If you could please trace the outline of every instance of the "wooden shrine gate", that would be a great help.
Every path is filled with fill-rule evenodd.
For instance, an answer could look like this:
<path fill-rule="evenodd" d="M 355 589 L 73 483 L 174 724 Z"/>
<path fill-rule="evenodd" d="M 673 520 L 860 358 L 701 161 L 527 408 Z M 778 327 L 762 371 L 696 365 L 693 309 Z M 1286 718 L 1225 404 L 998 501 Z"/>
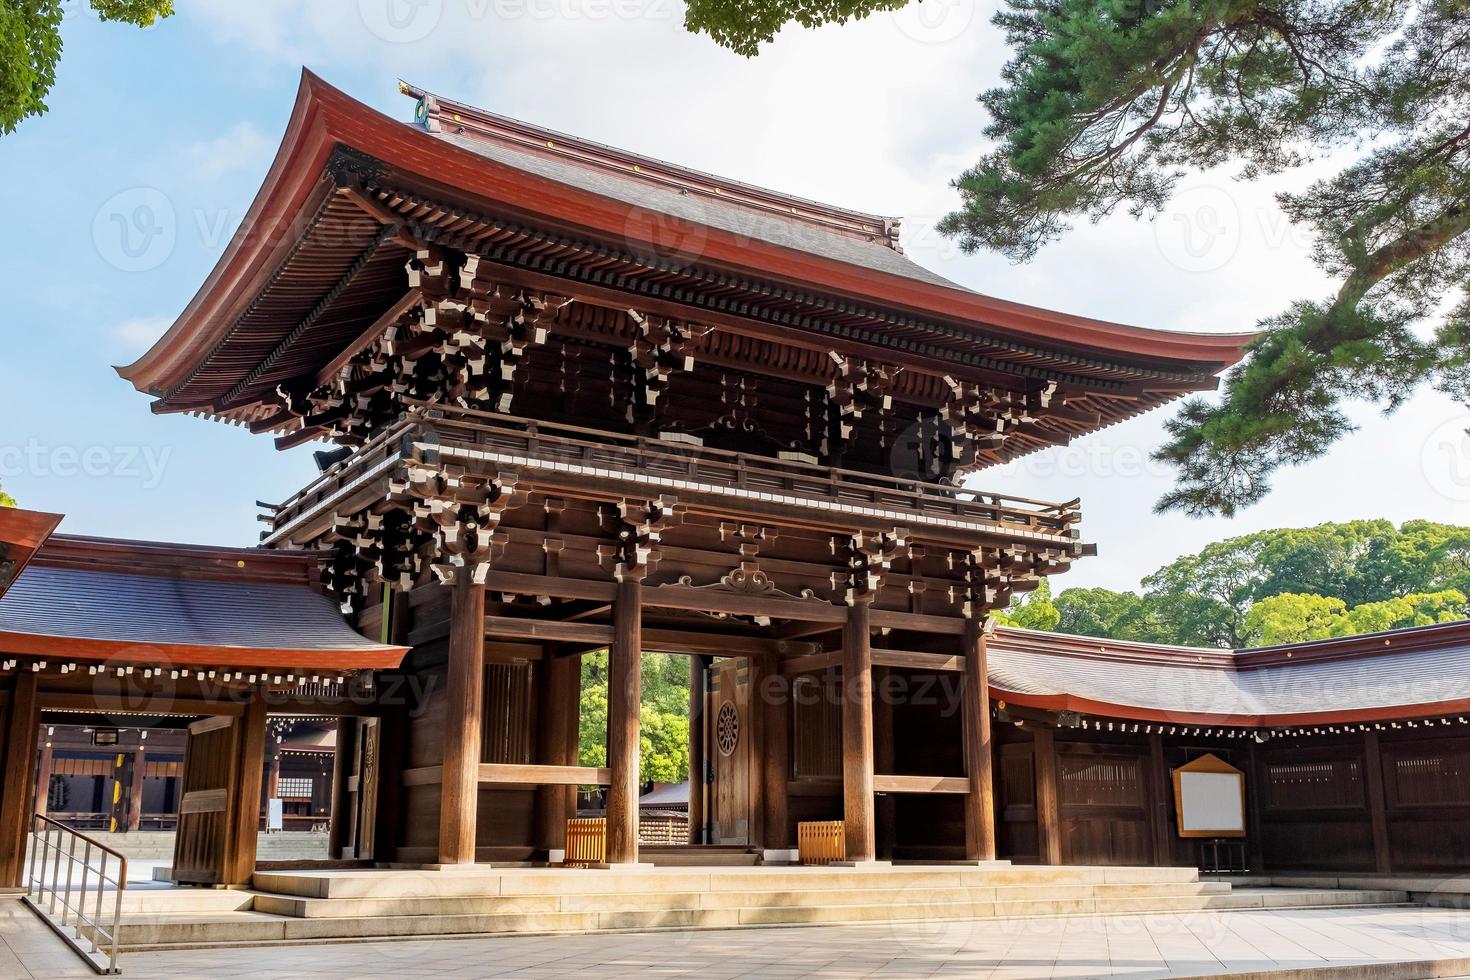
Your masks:
<path fill-rule="evenodd" d="M 254 871 L 263 771 L 266 707 L 262 698 L 252 699 L 242 716 L 213 716 L 189 724 L 171 878 L 178 882 L 193 884 L 247 884 Z"/>
<path fill-rule="evenodd" d="M 715 664 L 711 670 L 710 710 L 706 714 L 707 724 L 711 726 L 708 740 L 710 761 L 714 775 L 710 804 L 711 843 L 722 845 L 750 845 L 754 843 L 752 821 L 758 790 L 753 784 L 758 768 L 751 763 L 753 742 L 751 672 L 748 661 L 742 658 L 726 660 Z"/>

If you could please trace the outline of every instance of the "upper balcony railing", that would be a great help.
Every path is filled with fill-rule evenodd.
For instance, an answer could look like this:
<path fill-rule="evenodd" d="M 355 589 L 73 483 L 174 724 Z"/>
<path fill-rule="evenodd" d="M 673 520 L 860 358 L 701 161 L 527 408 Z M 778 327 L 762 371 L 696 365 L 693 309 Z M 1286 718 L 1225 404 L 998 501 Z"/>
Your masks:
<path fill-rule="evenodd" d="M 961 486 L 721 449 L 675 441 L 472 410 L 422 404 L 411 414 L 275 510 L 271 523 L 277 533 L 326 500 L 366 478 L 391 457 L 403 436 L 420 445 L 433 444 L 450 451 L 482 453 L 511 471 L 520 468 L 604 475 L 622 482 L 645 483 L 656 493 L 716 492 L 762 499 L 791 498 L 809 505 L 882 510 L 886 514 L 991 525 L 998 530 L 1076 539 L 1080 501 L 1056 503 L 968 489 Z"/>

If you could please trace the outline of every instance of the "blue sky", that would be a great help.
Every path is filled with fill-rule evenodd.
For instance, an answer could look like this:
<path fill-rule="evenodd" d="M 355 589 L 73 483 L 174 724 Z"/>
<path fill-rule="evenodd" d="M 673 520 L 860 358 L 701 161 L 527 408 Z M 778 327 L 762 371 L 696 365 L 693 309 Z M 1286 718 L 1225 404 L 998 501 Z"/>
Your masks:
<path fill-rule="evenodd" d="M 1331 287 L 1307 260 L 1308 245 L 1276 212 L 1270 192 L 1306 182 L 1303 173 L 1266 187 L 1238 185 L 1226 172 L 1191 177 L 1169 212 L 1148 223 L 1120 217 L 1080 228 L 1025 267 L 991 256 L 963 256 L 931 228 L 954 201 L 946 182 L 982 152 L 984 116 L 973 95 L 993 82 L 1005 55 L 984 2 L 932 0 L 923 16 L 910 11 L 843 28 L 787 32 L 757 60 L 740 59 L 683 32 L 675 0 L 260 0 L 183 0 L 181 14 L 148 31 L 102 24 L 79 12 L 64 23 L 65 52 L 47 115 L 0 139 L 9 233 L 0 240 L 0 262 L 8 287 L 0 322 L 0 483 L 25 506 L 65 513 L 68 532 L 231 544 L 252 544 L 257 534 L 254 500 L 282 500 L 315 472 L 308 451 L 278 454 L 267 438 L 193 418 L 158 416 L 110 367 L 136 358 L 167 327 L 207 275 L 258 187 L 284 127 L 303 64 L 367 103 L 407 120 L 412 104 L 396 92 L 395 78 L 565 131 L 833 203 L 907 217 L 904 240 L 915 259 L 983 293 L 1141 325 L 1206 331 L 1246 329 L 1296 298 L 1324 296 Z M 1281 475 L 1272 498 L 1233 521 L 1158 517 L 1150 509 L 1171 476 L 1146 460 L 1169 409 L 976 479 L 986 488 L 1054 499 L 1084 498 L 1086 534 L 1103 552 L 1056 584 L 1127 587 L 1164 562 L 1229 533 L 1358 517 L 1425 518 L 1470 523 L 1470 454 L 1462 437 L 1470 412 L 1428 392 L 1387 421 L 1368 405 L 1353 409 L 1363 428 L 1322 461 Z M 117 224 L 151 215 L 152 239 Z"/>

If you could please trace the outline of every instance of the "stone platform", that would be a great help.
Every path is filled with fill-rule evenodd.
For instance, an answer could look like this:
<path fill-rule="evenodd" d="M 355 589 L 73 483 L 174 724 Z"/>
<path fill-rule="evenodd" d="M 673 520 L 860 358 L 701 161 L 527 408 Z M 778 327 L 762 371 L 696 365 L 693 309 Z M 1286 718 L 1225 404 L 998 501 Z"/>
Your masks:
<path fill-rule="evenodd" d="M 162 889 L 128 893 L 120 936 L 129 950 L 483 935 L 714 929 L 767 926 L 935 922 L 998 918 L 1215 910 L 1389 906 L 1406 902 L 1405 892 L 1391 889 L 1236 888 L 1227 882 L 1203 881 L 1193 868 L 1001 867 L 909 866 L 850 868 L 760 867 L 589 869 L 467 867 L 429 871 L 387 870 L 258 872 L 249 890 Z"/>

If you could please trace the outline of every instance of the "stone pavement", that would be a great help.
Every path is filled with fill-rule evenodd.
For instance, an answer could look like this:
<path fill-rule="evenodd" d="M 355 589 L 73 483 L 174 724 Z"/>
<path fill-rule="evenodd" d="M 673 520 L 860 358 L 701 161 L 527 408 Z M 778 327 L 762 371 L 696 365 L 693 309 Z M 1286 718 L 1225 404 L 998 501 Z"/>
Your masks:
<path fill-rule="evenodd" d="M 757 978 L 954 977 L 1018 980 L 1057 977 L 1183 977 L 1368 963 L 1470 958 L 1470 911 L 1400 907 L 1396 908 L 1212 912 L 979 920 L 879 926 L 839 926 L 603 935 L 518 937 L 152 952 L 124 955 L 124 975 L 137 980 L 212 980 L 216 978 L 345 980 L 372 977 L 466 980 L 470 978 L 643 977 Z M 22 980 L 90 975 L 85 967 L 16 902 L 0 901 L 0 978 Z M 1448 963 L 1432 975 L 1453 975 Z"/>

